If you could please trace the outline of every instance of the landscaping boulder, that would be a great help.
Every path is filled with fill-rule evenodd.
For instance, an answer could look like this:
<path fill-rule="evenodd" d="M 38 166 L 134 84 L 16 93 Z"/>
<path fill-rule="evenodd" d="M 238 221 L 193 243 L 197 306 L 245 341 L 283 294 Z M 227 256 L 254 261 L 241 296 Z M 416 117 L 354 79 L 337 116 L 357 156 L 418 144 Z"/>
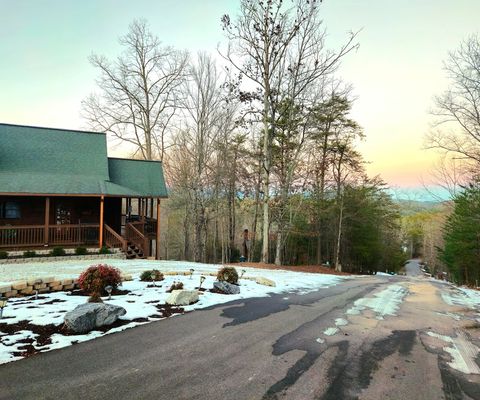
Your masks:
<path fill-rule="evenodd" d="M 110 304 L 100 303 L 86 303 L 78 306 L 72 311 L 68 312 L 64 317 L 65 325 L 70 329 L 76 333 L 86 333 L 100 327 L 113 324 L 118 318 L 118 317 L 126 314 L 126 310 L 122 307 Z"/>
<path fill-rule="evenodd" d="M 255 280 L 256 283 L 262 285 L 266 286 L 275 287 L 276 285 L 277 284 L 273 281 L 264 277 L 257 277 Z"/>
<path fill-rule="evenodd" d="M 240 289 L 238 285 L 236 285 L 229 283 L 225 281 L 215 281 L 213 285 L 215 289 L 225 294 L 238 294 L 240 293 Z"/>
<path fill-rule="evenodd" d="M 199 299 L 198 291 L 194 290 L 173 290 L 169 296 L 166 300 L 166 304 L 172 305 L 183 306 L 192 304 L 198 301 Z"/>

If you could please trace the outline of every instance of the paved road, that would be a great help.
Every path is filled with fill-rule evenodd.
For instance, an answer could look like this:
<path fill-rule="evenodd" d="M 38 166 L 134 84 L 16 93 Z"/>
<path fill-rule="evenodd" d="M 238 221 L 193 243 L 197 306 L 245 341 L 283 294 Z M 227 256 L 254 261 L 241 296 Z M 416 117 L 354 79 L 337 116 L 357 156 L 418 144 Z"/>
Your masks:
<path fill-rule="evenodd" d="M 480 332 L 472 324 L 472 318 L 477 317 L 471 310 L 447 305 L 440 296 L 441 292 L 452 295 L 454 289 L 423 278 L 401 277 L 365 277 L 346 281 L 342 284 L 305 295 L 294 293 L 230 303 L 153 323 L 52 352 L 0 366 L 0 399 L 101 399 L 105 400 L 138 399 L 336 399 L 436 399 L 480 399 L 480 382 L 479 357 L 472 343 L 480 347 Z M 477 373 L 467 374 L 458 369 L 469 370 Z"/>
<path fill-rule="evenodd" d="M 423 275 L 423 273 L 420 268 L 419 260 L 413 259 L 409 260 L 405 266 L 405 268 L 407 276 L 419 276 Z"/>

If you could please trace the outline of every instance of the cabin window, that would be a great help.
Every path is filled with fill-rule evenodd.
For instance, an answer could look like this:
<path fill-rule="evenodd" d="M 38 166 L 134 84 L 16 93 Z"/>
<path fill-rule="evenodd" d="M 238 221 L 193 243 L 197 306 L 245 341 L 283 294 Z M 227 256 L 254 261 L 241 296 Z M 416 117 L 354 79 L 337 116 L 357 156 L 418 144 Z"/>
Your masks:
<path fill-rule="evenodd" d="M 0 203 L 0 218 L 7 219 L 18 219 L 21 217 L 20 208 L 19 204 L 15 202 L 3 202 L 5 203 Z"/>

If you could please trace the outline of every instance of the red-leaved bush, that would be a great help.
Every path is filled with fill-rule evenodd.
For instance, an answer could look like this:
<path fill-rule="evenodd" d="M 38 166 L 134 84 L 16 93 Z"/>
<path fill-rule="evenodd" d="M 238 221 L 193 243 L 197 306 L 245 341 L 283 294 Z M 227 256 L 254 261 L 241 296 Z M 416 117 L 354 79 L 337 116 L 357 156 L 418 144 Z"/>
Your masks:
<path fill-rule="evenodd" d="M 121 277 L 120 272 L 117 268 L 104 264 L 98 264 L 96 265 L 92 265 L 82 272 L 78 281 L 81 288 L 86 292 L 92 295 L 100 295 L 104 292 L 104 288 L 109 285 L 116 289 L 121 282 Z"/>

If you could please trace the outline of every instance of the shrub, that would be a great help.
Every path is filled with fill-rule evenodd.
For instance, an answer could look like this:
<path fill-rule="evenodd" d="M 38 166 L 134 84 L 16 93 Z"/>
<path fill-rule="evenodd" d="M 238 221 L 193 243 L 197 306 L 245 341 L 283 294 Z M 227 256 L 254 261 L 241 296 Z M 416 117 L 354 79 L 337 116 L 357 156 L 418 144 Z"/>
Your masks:
<path fill-rule="evenodd" d="M 174 290 L 182 290 L 183 288 L 183 283 L 181 282 L 174 282 L 171 286 L 167 291 L 169 293 L 170 293 Z"/>
<path fill-rule="evenodd" d="M 121 277 L 120 272 L 117 268 L 104 264 L 100 264 L 96 265 L 93 265 L 89 267 L 83 272 L 81 274 L 78 281 L 80 287 L 94 298 L 100 296 L 104 292 L 104 288 L 109 285 L 116 289 L 121 282 Z"/>
<path fill-rule="evenodd" d="M 86 255 L 88 252 L 86 248 L 84 247 L 77 247 L 75 250 L 75 254 L 78 255 Z"/>
<path fill-rule="evenodd" d="M 109 248 L 105 246 L 102 246 L 99 251 L 99 254 L 111 254 L 111 252 Z"/>
<path fill-rule="evenodd" d="M 237 284 L 238 282 L 238 274 L 235 268 L 233 267 L 223 267 L 218 271 L 217 276 L 217 280 L 220 281 L 225 281 L 232 284 Z"/>
<path fill-rule="evenodd" d="M 37 252 L 28 250 L 23 252 L 23 257 L 25 258 L 29 258 L 36 257 L 36 253 Z"/>
<path fill-rule="evenodd" d="M 8 253 L 5 251 L 0 251 L 0 259 L 4 259 L 8 258 Z"/>
<path fill-rule="evenodd" d="M 65 251 L 62 247 L 55 247 L 51 250 L 50 255 L 55 257 L 58 256 L 63 256 L 67 253 Z"/>
<path fill-rule="evenodd" d="M 152 270 L 147 270 L 142 272 L 140 276 L 140 280 L 149 282 L 152 281 L 152 275 L 155 275 L 155 281 L 160 281 L 164 280 L 164 276 L 163 273 L 158 270 L 154 269 Z"/>

